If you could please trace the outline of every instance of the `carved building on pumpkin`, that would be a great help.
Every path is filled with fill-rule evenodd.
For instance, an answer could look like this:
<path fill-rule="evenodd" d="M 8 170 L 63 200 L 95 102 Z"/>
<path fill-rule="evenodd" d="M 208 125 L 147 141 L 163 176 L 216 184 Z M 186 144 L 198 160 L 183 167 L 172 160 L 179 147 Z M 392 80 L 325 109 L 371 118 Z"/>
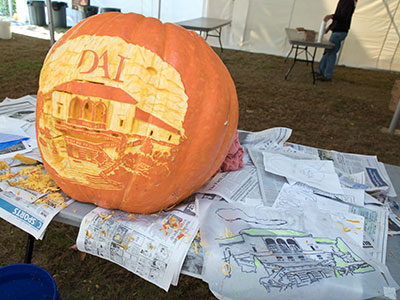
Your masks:
<path fill-rule="evenodd" d="M 57 152 L 63 159 L 67 159 L 75 165 L 76 170 L 80 169 L 86 173 L 91 170 L 96 170 L 106 174 L 122 164 L 125 155 L 138 153 L 144 155 L 150 155 L 155 152 L 168 153 L 172 147 L 179 144 L 181 136 L 180 130 L 174 127 L 157 117 L 137 107 L 137 101 L 122 89 L 93 82 L 75 80 L 55 86 L 53 92 L 45 98 L 43 110 L 45 122 L 54 122 L 50 128 L 54 128 L 58 132 L 46 133 L 43 128 L 38 128 L 51 144 L 40 138 L 39 142 L 50 151 Z M 151 141 L 151 153 L 145 153 L 142 147 L 146 141 Z"/>

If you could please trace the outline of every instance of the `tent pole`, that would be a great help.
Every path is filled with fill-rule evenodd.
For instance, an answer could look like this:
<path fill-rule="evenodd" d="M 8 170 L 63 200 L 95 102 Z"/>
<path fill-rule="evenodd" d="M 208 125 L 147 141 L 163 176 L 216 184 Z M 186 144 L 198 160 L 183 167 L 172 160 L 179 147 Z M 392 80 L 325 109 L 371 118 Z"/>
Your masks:
<path fill-rule="evenodd" d="M 46 0 L 47 11 L 49 26 L 50 39 L 50 43 L 51 47 L 55 42 L 54 33 L 54 23 L 53 18 L 52 5 L 51 0 Z"/>
<path fill-rule="evenodd" d="M 400 38 L 400 32 L 398 27 L 397 24 L 396 24 L 392 14 L 388 5 L 386 1 L 387 0 L 382 0 L 386 8 L 388 14 L 394 27 L 399 38 Z M 396 11 L 397 13 L 397 10 Z"/>
<path fill-rule="evenodd" d="M 158 3 L 158 18 L 160 21 L 161 11 L 161 0 L 159 0 Z"/>

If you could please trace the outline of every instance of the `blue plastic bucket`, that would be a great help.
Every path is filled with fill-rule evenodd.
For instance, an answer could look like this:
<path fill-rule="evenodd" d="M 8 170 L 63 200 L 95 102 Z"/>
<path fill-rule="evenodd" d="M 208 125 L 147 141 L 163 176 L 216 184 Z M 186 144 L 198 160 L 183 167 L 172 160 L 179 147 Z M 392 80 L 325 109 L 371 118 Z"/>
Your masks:
<path fill-rule="evenodd" d="M 0 268 L 0 299 L 15 300 L 19 299 L 24 300 L 40 299 L 47 300 L 60 300 L 56 284 L 53 278 L 47 271 L 40 267 L 32 264 L 14 264 L 12 265 L 8 265 Z"/>

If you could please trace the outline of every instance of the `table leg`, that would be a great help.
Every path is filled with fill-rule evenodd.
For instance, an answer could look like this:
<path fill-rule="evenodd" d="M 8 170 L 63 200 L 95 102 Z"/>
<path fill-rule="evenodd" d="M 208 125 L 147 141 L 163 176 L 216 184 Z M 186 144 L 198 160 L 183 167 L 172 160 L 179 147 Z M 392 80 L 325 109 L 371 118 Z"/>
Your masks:
<path fill-rule="evenodd" d="M 218 28 L 220 29 L 216 29 L 217 33 L 218 33 L 218 37 L 221 51 L 222 54 L 223 50 L 221 39 L 221 36 L 222 28 Z"/>
<path fill-rule="evenodd" d="M 298 45 L 294 46 L 296 47 L 294 60 L 292 64 L 288 70 L 285 76 L 285 80 L 286 80 L 294 66 L 297 60 L 298 51 L 299 47 Z"/>
<path fill-rule="evenodd" d="M 305 52 L 306 60 L 306 64 L 307 66 L 309 61 L 308 56 L 308 52 L 309 54 L 308 50 L 308 46 L 305 46 L 304 50 Z"/>
<path fill-rule="evenodd" d="M 291 47 L 291 48 L 284 61 L 286 62 L 293 50 L 294 46 L 293 44 Z"/>
<path fill-rule="evenodd" d="M 314 48 L 314 53 L 312 55 L 311 67 L 313 79 L 313 84 L 315 84 L 316 78 L 315 79 L 314 63 L 316 53 L 317 47 Z"/>
<path fill-rule="evenodd" d="M 35 239 L 32 235 L 28 234 L 26 249 L 25 259 L 24 262 L 27 263 L 31 263 L 32 256 L 34 243 Z"/>

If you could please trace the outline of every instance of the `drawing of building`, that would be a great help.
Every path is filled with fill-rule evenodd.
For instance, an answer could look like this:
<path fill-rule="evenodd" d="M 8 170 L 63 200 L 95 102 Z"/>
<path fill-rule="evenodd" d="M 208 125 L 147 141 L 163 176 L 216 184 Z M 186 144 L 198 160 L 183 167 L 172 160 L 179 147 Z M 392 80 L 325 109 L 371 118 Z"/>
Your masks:
<path fill-rule="evenodd" d="M 338 237 L 337 240 L 313 238 L 311 234 L 289 230 L 273 230 L 252 228 L 242 230 L 235 236 L 216 240 L 220 247 L 224 247 L 224 266 L 226 266 L 226 276 L 230 278 L 232 269 L 230 264 L 234 261 L 240 268 L 241 272 L 250 273 L 258 273 L 258 267 L 262 266 L 266 276 L 260 277 L 259 282 L 269 293 L 272 288 L 276 288 L 280 291 L 290 288 L 296 288 L 309 285 L 327 278 L 344 276 L 373 271 L 373 267 L 362 260 Z M 243 251 L 243 245 L 247 246 L 247 250 Z"/>

